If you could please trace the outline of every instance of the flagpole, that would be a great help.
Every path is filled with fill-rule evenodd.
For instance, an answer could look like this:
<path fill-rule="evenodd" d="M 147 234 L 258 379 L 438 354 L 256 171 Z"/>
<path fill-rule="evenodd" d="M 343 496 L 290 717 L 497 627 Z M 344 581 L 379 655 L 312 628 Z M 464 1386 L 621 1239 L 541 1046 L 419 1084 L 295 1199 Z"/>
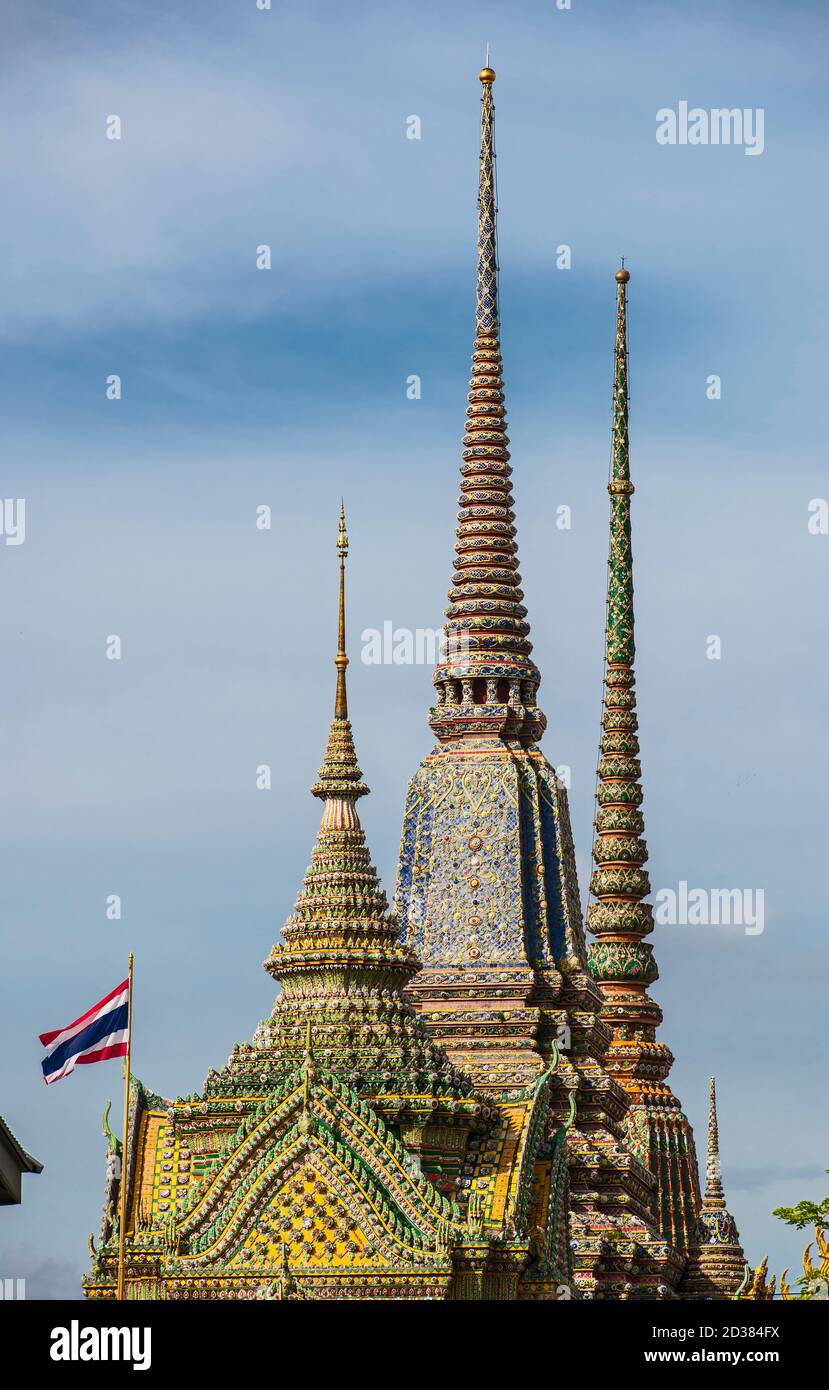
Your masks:
<path fill-rule="evenodd" d="M 122 1152 L 120 1187 L 119 1245 L 117 1299 L 124 1300 L 124 1266 L 127 1211 L 127 1170 L 130 1072 L 131 1064 L 131 1041 L 133 986 L 133 953 L 129 952 L 127 1043 L 124 1074 L 125 1078 Z"/>

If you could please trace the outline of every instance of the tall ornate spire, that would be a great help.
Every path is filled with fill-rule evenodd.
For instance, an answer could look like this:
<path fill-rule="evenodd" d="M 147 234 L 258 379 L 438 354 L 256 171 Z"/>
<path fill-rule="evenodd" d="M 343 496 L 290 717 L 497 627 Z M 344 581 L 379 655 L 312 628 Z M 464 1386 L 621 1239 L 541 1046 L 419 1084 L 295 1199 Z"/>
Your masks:
<path fill-rule="evenodd" d="M 399 944 L 397 925 L 389 915 L 386 897 L 370 858 L 355 802 L 368 793 L 357 760 L 347 709 L 345 630 L 345 562 L 349 546 L 342 503 L 336 547 L 340 561 L 338 634 L 335 707 L 323 763 L 311 792 L 324 802 L 322 820 L 311 862 L 294 911 L 283 928 L 284 941 L 274 946 L 265 967 L 284 987 L 273 1012 L 284 1032 L 289 1019 L 293 1044 L 304 1046 L 305 1028 L 312 1019 L 316 1031 L 328 1029 L 333 1020 L 323 1009 L 339 991 L 346 991 L 356 972 L 364 986 L 401 989 L 418 967 L 415 955 Z"/>
<path fill-rule="evenodd" d="M 742 1285 L 747 1267 L 735 1220 L 726 1206 L 721 1173 L 715 1082 L 713 1076 L 710 1081 L 708 1129 L 708 1148 L 705 1192 L 680 1291 L 683 1297 L 691 1299 L 722 1299 L 732 1297 Z"/>
<path fill-rule="evenodd" d="M 477 252 L 476 329 L 463 455 L 454 573 L 444 629 L 446 648 L 433 676 L 438 698 L 429 722 L 441 741 L 453 741 L 463 736 L 502 735 L 525 742 L 539 738 L 546 722 L 535 704 L 540 675 L 530 658 L 531 648 L 518 566 L 499 335 L 495 173 L 492 88 L 496 73 L 487 66 L 481 71 L 482 105 Z"/>
<path fill-rule="evenodd" d="M 599 940 L 590 947 L 590 967 L 606 998 L 603 1016 L 613 1029 L 606 1067 L 627 1090 L 634 1105 L 627 1119 L 631 1140 L 658 1179 L 654 1211 L 665 1238 L 684 1250 L 692 1234 L 699 1200 L 692 1132 L 666 1080 L 674 1058 L 666 1045 L 656 1041 L 655 1033 L 663 1013 L 646 991 L 659 974 L 650 945 L 643 940 L 653 929 L 653 909 L 643 899 L 650 893 L 644 826 L 634 671 L 635 652 L 631 528 L 631 498 L 634 488 L 630 478 L 628 418 L 627 286 L 631 276 L 623 265 L 616 273 L 617 299 L 610 492 L 611 505 L 604 700 L 593 872 L 590 888 L 595 900 L 588 906 L 587 927 Z"/>
<path fill-rule="evenodd" d="M 545 725 L 534 699 L 540 676 L 532 660 L 518 567 L 499 340 L 495 178 L 492 92 L 496 74 L 487 65 L 480 73 L 482 103 L 477 242 L 476 327 L 461 476 L 455 564 L 445 627 L 446 650 L 433 675 L 438 697 L 429 719 L 439 741 L 408 785 L 395 904 L 407 939 L 415 948 L 424 967 L 409 987 L 428 1029 L 480 1083 L 493 1088 L 533 1081 L 548 1067 L 562 1011 L 553 1012 L 561 981 L 559 963 L 579 975 L 598 1008 L 601 994 L 589 975 L 566 793 L 535 741 Z"/>

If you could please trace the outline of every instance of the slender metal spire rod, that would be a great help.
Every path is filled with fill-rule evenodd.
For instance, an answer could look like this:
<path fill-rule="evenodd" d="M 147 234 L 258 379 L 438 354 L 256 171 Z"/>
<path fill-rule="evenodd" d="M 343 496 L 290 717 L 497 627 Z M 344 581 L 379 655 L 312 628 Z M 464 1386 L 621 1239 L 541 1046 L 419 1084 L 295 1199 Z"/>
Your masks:
<path fill-rule="evenodd" d="M 340 560 L 337 651 L 335 663 L 337 673 L 334 712 L 324 759 L 316 782 L 312 788 L 313 794 L 326 801 L 333 798 L 337 803 L 347 798 L 350 802 L 367 793 L 357 761 L 348 713 L 346 681 L 346 671 L 349 661 L 346 650 L 345 615 L 345 562 L 349 546 L 345 522 L 344 504 L 341 500 L 337 541 L 337 549 Z M 355 816 L 353 804 L 348 813 L 349 817 Z"/>
<path fill-rule="evenodd" d="M 338 637 L 338 647 L 335 663 L 337 671 L 337 681 L 334 713 L 336 718 L 344 719 L 348 717 L 346 678 L 346 669 L 349 662 L 345 646 L 345 562 L 348 551 L 348 537 L 345 524 L 344 502 L 341 500 L 337 548 L 340 559 L 339 610 Z"/>

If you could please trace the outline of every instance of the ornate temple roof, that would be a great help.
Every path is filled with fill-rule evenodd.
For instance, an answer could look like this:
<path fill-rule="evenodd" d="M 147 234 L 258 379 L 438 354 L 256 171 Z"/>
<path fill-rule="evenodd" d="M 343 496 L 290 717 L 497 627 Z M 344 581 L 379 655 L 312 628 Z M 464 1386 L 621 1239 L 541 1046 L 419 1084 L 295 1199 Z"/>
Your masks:
<path fill-rule="evenodd" d="M 464 1218 L 456 1197 L 469 1137 L 487 1134 L 497 1122 L 491 1104 L 429 1036 L 402 991 L 420 963 L 402 942 L 365 842 L 355 803 L 368 792 L 358 766 L 346 700 L 345 563 L 348 544 L 342 507 L 338 537 L 340 568 L 336 695 L 326 752 L 313 792 L 323 803 L 319 832 L 296 906 L 264 965 L 281 987 L 270 1019 L 259 1026 L 251 1044 L 237 1045 L 225 1068 L 209 1072 L 203 1093 L 166 1102 L 135 1083 L 131 1097 L 130 1150 L 122 1170 L 128 1183 L 127 1284 L 137 1297 L 447 1297 L 454 1275 L 452 1248 L 464 1236 Z M 101 1240 L 85 1289 L 95 1297 L 114 1297 L 117 1246 L 116 1203 L 121 1167 L 111 1157 Z"/>
<path fill-rule="evenodd" d="M 671 1298 L 677 1294 L 689 1229 L 696 1229 L 686 1297 L 707 1297 L 711 1279 L 730 1282 L 739 1245 L 712 1163 L 700 1220 L 693 1138 L 665 1079 L 673 1058 L 653 1034 L 662 1014 L 645 990 L 658 973 L 645 937 L 651 930 L 635 706 L 625 269 L 618 271 L 605 704 L 590 929 L 597 938 L 588 967 L 566 793 L 536 742 L 544 728 L 518 570 L 499 342 L 492 69 L 483 69 L 475 343 L 445 657 L 434 672 L 438 697 L 430 721 L 439 741 L 409 783 L 401 846 L 397 913 L 390 912 L 356 807 L 367 793 L 348 716 L 345 578 L 348 541 L 342 504 L 338 527 L 339 596 L 334 709 L 322 765 L 311 791 L 322 803 L 321 822 L 295 906 L 264 965 L 280 988 L 271 1015 L 197 1094 L 168 1102 L 132 1081 L 128 1151 L 122 1164 L 111 1131 L 101 1244 L 84 1284 L 90 1297 L 115 1297 L 119 1182 L 127 1183 L 126 1275 L 130 1297 L 433 1299 Z M 713 1081 L 710 1155 L 718 1154 Z"/>

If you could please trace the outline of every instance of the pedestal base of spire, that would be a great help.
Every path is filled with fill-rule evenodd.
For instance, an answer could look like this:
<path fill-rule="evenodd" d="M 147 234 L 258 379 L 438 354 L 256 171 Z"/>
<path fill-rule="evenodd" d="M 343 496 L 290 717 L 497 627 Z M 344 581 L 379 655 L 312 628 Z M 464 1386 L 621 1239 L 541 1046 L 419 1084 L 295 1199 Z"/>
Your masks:
<path fill-rule="evenodd" d="M 740 1243 L 733 1245 L 692 1247 L 686 1271 L 680 1286 L 680 1295 L 683 1300 L 732 1300 L 745 1280 L 746 1260 Z"/>
<path fill-rule="evenodd" d="M 734 1218 L 727 1209 L 723 1198 L 713 1198 L 706 1194 L 694 1236 L 681 1286 L 682 1298 L 701 1300 L 732 1298 L 744 1282 L 747 1263 Z"/>
<path fill-rule="evenodd" d="M 441 969 L 423 969 L 406 990 L 426 1028 L 454 1063 L 474 1080 L 476 1087 L 500 1091 L 531 1084 L 546 1068 L 539 1039 L 544 1025 L 539 996 L 539 982 L 530 968 Z M 555 973 L 540 986 L 549 1006 L 555 1005 L 561 978 Z"/>

